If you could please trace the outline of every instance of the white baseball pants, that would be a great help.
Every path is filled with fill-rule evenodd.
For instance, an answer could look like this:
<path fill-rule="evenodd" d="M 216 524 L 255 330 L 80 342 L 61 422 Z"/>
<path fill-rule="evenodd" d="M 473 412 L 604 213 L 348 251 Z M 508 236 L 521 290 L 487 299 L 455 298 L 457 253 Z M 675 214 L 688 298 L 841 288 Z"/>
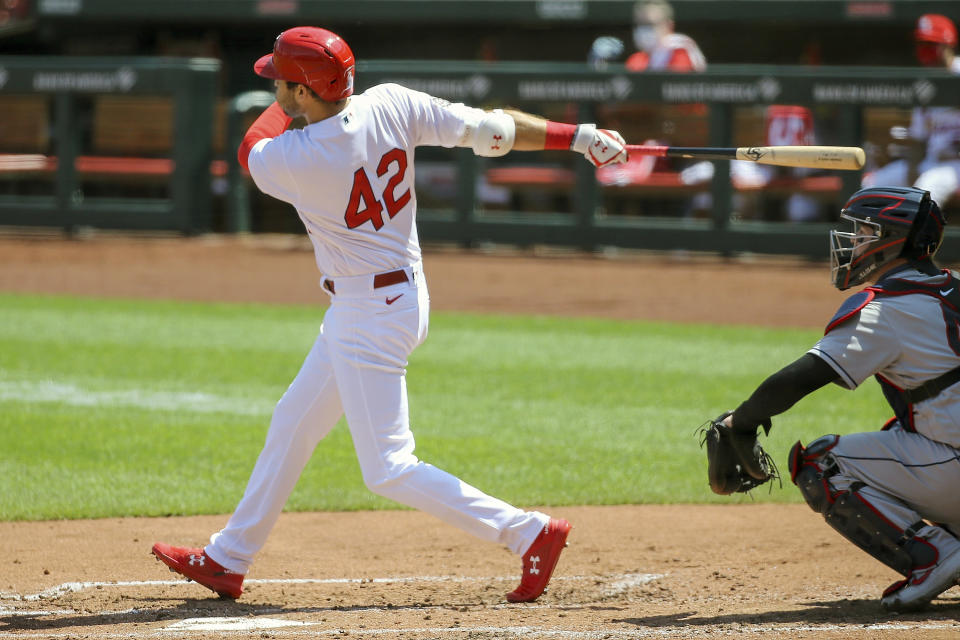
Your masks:
<path fill-rule="evenodd" d="M 421 461 L 414 454 L 415 442 L 409 424 L 405 376 L 408 356 L 427 336 L 429 297 L 420 264 L 407 268 L 408 282 L 373 289 L 373 276 L 335 278 L 335 291 L 318 337 L 293 382 L 277 404 L 265 442 L 240 503 L 223 530 L 212 535 L 206 553 L 229 570 L 245 574 L 267 538 L 317 444 L 345 413 L 365 484 L 377 494 L 431 514 L 486 541 L 504 544 L 515 554 L 524 553 L 550 519 L 545 514 L 521 510 L 484 493 L 448 473 Z"/>

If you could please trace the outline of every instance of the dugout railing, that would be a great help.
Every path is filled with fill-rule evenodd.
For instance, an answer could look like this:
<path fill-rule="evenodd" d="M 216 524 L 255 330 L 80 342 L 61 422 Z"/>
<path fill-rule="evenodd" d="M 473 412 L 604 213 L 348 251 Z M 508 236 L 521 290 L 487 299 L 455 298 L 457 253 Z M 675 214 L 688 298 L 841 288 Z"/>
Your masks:
<path fill-rule="evenodd" d="M 602 72 L 580 64 L 555 64 L 370 61 L 358 64 L 358 90 L 383 82 L 396 82 L 453 101 L 482 106 L 514 106 L 542 112 L 558 105 L 575 106 L 577 121 L 597 122 L 598 107 L 635 104 L 664 105 L 705 104 L 706 146 L 753 146 L 764 142 L 734 140 L 737 109 L 756 105 L 793 104 L 831 112 L 832 124 L 818 142 L 825 145 L 856 146 L 866 145 L 865 110 L 896 108 L 908 115 L 913 106 L 960 105 L 960 78 L 940 71 L 908 68 L 862 68 L 735 66 L 714 65 L 705 74 L 628 73 L 614 67 Z M 570 165 L 568 190 L 570 209 L 547 215 L 502 210 L 491 216 L 478 205 L 477 178 L 497 162 L 475 157 L 468 149 L 453 151 L 456 173 L 456 194 L 451 206 L 441 209 L 421 208 L 418 214 L 421 237 L 426 241 L 451 242 L 467 246 L 490 242 L 517 245 L 561 245 L 592 250 L 605 247 L 733 253 L 746 252 L 826 257 L 826 230 L 833 225 L 826 221 L 799 224 L 732 218 L 734 190 L 726 162 L 719 162 L 708 187 L 713 203 L 709 218 L 610 215 L 602 206 L 610 190 L 599 187 L 593 168 L 581 160 Z M 836 208 L 860 185 L 861 171 L 835 171 L 827 197 Z M 250 229 L 249 200 L 233 195 L 230 218 L 235 229 Z M 231 194 L 246 188 L 237 172 L 231 185 Z M 946 244 L 944 256 L 960 255 L 960 248 Z M 675 189 L 677 195 L 692 194 L 695 188 Z M 235 123 L 241 112 L 234 110 L 229 118 Z M 229 129 L 242 136 L 236 124 Z M 260 92 L 260 103 L 268 99 Z"/>
<path fill-rule="evenodd" d="M 213 59 L 0 56 L 0 113 L 6 113 L 0 124 L 4 147 L 11 144 L 17 153 L 0 153 L 0 179 L 9 184 L 39 185 L 0 194 L 0 225 L 73 228 L 84 227 L 138 230 L 171 230 L 189 234 L 211 230 L 211 171 L 225 172 L 225 165 L 213 165 L 213 126 L 221 61 Z M 84 154 L 91 130 L 90 100 L 105 96 L 120 98 L 159 96 L 172 101 L 171 120 L 164 128 L 172 139 L 161 143 L 158 153 L 146 158 L 136 152 L 119 155 Z M 160 197 L 141 197 L 137 185 L 125 190 L 133 196 L 118 196 L 116 187 L 108 185 L 104 194 L 91 196 L 83 187 L 83 180 L 106 175 L 133 179 L 146 178 L 162 185 Z M 117 101 L 115 110 L 102 116 L 111 130 L 124 130 L 124 118 L 133 116 Z M 44 96 L 44 100 L 25 103 L 25 114 L 16 114 L 12 106 L 17 98 Z M 147 147 L 149 141 L 134 139 L 127 142 L 129 148 Z M 25 137 L 23 129 L 37 128 L 37 135 Z"/>
<path fill-rule="evenodd" d="M 11 95 L 48 95 L 53 113 L 49 150 L 31 166 L 18 157 L 12 165 L 0 166 L 0 179 L 15 182 L 42 171 L 51 176 L 50 193 L 0 195 L 0 224 L 66 227 L 86 226 L 127 229 L 160 229 L 191 233 L 208 230 L 251 231 L 251 182 L 236 165 L 235 150 L 245 122 L 270 100 L 264 91 L 218 102 L 219 62 L 205 59 L 132 59 L 9 57 L 0 57 L 0 108 Z M 798 104 L 831 111 L 834 123 L 820 144 L 863 145 L 867 139 L 864 113 L 869 110 L 895 108 L 907 114 L 913 106 L 960 105 L 960 78 L 938 71 L 913 68 L 718 66 L 699 74 L 629 74 L 614 65 L 602 72 L 580 64 L 565 64 L 369 61 L 358 64 L 358 91 L 380 82 L 398 82 L 450 100 L 482 106 L 516 106 L 574 121 L 592 121 L 608 106 L 653 105 L 664 107 L 692 104 L 705 105 L 703 140 L 708 146 L 732 146 L 738 135 L 738 112 L 755 105 Z M 560 154 L 568 163 L 565 206 L 546 214 L 512 210 L 486 211 L 478 193 L 478 176 L 488 176 L 499 161 L 478 158 L 466 149 L 450 151 L 449 163 L 455 167 L 453 195 L 445 207 L 435 207 L 421 199 L 420 230 L 423 240 L 471 245 L 485 243 L 562 245 L 593 250 L 604 247 L 671 250 L 776 253 L 825 257 L 825 223 L 789 224 L 731 217 L 734 189 L 723 161 L 707 187 L 714 202 L 708 218 L 614 215 L 603 205 L 613 189 L 601 187 L 591 166 L 570 154 Z M 156 157 L 86 158 L 78 151 L 90 125 L 83 101 L 102 96 L 162 95 L 173 102 L 170 149 Z M 118 197 L 111 189 L 94 198 L 77 187 L 84 172 L 154 173 L 156 181 L 164 181 L 168 198 Z M 859 186 L 860 172 L 836 172 L 829 196 L 837 202 Z M 226 179 L 224 220 L 212 221 L 213 184 Z M 213 132 L 224 128 L 227 133 L 214 159 Z M 124 128 L 120 111 L 112 127 Z M 672 187 L 676 195 L 684 195 L 684 189 Z"/>

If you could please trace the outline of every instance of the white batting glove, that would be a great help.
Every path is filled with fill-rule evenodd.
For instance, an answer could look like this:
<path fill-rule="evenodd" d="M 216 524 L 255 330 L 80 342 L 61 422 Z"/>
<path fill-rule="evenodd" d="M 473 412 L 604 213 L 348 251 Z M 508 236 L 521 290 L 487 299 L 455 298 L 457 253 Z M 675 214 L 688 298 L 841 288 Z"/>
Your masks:
<path fill-rule="evenodd" d="M 594 124 L 582 124 L 577 127 L 571 147 L 572 150 L 581 153 L 596 167 L 601 167 L 611 164 L 627 162 L 628 156 L 623 137 L 616 131 L 601 129 L 597 129 Z"/>

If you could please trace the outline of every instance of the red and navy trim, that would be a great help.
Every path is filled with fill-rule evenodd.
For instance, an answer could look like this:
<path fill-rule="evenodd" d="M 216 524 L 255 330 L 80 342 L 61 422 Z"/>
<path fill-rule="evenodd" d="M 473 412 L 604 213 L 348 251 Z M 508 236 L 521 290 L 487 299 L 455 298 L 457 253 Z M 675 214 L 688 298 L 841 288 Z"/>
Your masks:
<path fill-rule="evenodd" d="M 906 580 L 895 583 L 884 591 L 884 596 L 894 592 L 909 582 L 913 584 L 921 584 L 937 564 L 939 557 L 939 549 L 927 540 L 916 536 L 912 530 L 906 539 L 901 538 L 901 544 L 911 540 L 929 547 L 932 551 L 932 561 L 926 564 L 912 566 L 910 575 Z M 861 503 L 902 536 L 908 531 L 900 528 L 890 520 L 857 490 L 851 492 Z M 918 575 L 918 571 L 924 572 Z"/>
<path fill-rule="evenodd" d="M 824 334 L 828 333 L 848 320 L 858 315 L 861 310 L 870 302 L 875 298 L 876 294 L 874 290 L 869 289 L 859 292 L 847 298 L 827 325 Z"/>

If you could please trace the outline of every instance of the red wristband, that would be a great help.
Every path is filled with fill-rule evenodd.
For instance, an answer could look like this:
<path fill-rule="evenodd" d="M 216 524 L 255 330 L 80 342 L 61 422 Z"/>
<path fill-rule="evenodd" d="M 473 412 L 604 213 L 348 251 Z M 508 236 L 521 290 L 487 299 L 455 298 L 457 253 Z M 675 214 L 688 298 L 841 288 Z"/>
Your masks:
<path fill-rule="evenodd" d="M 546 133 L 544 149 L 549 150 L 555 149 L 564 150 L 569 150 L 573 140 L 577 127 L 577 125 L 559 123 L 551 121 L 546 121 Z"/>

